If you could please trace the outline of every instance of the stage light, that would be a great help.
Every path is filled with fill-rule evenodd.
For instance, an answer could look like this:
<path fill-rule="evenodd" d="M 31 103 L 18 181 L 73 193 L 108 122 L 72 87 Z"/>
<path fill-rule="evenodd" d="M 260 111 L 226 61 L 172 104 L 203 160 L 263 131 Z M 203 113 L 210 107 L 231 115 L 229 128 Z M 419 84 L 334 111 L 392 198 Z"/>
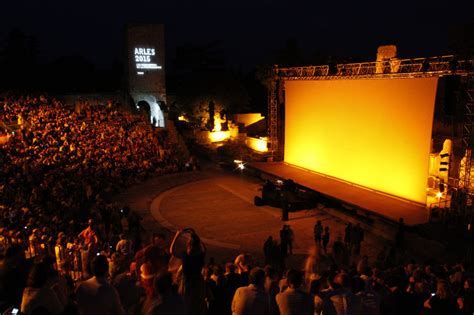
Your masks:
<path fill-rule="evenodd" d="M 437 192 L 436 195 L 437 198 L 440 199 L 442 198 L 443 194 L 442 192 Z"/>
<path fill-rule="evenodd" d="M 245 141 L 247 146 L 248 147 L 256 151 L 261 152 L 268 152 L 268 142 L 266 137 L 255 138 L 253 137 L 247 137 Z"/>
<path fill-rule="evenodd" d="M 439 190 L 442 194 L 445 190 L 445 185 L 442 183 L 440 183 L 439 186 Z"/>
<path fill-rule="evenodd" d="M 210 132 L 209 137 L 212 143 L 213 142 L 218 142 L 223 141 L 229 138 L 230 138 L 230 132 L 228 131 L 212 131 L 214 132 Z"/>
<path fill-rule="evenodd" d="M 239 164 L 244 163 L 240 160 L 234 160 L 233 162 L 237 164 Z"/>
<path fill-rule="evenodd" d="M 245 169 L 245 165 L 242 163 L 241 162 L 238 166 L 239 169 L 244 170 Z"/>

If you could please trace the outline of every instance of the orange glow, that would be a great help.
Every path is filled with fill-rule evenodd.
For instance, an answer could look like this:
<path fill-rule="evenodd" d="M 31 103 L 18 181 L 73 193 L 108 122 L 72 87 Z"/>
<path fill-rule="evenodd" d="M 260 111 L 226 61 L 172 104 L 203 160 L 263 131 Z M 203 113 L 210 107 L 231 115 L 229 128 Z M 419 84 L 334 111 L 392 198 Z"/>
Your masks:
<path fill-rule="evenodd" d="M 247 137 L 245 141 L 247 146 L 248 147 L 256 151 L 261 152 L 266 152 L 268 151 L 267 144 L 267 138 L 265 137 L 257 138 L 251 137 Z"/>
<path fill-rule="evenodd" d="M 230 136 L 230 132 L 228 131 L 214 131 L 209 133 L 209 137 L 212 143 L 213 142 L 218 142 L 223 141 L 229 138 Z"/>
<path fill-rule="evenodd" d="M 214 116 L 214 126 L 213 131 L 209 133 L 209 137 L 211 142 L 220 142 L 230 138 L 230 131 L 222 131 L 222 123 L 226 123 L 226 119 L 221 119 L 221 117 L 220 113 L 216 112 Z"/>
<path fill-rule="evenodd" d="M 411 79 L 334 80 L 314 81 L 286 81 L 285 86 L 286 103 L 285 124 L 285 162 L 379 191 L 420 203 L 426 204 L 426 190 L 429 165 L 430 144 L 437 83 L 437 78 L 417 78 Z"/>
<path fill-rule="evenodd" d="M 237 114 L 233 115 L 233 120 L 237 123 L 243 123 L 245 127 L 261 120 L 262 119 L 264 119 L 264 116 L 261 115 L 261 113 L 247 113 L 245 114 Z"/>

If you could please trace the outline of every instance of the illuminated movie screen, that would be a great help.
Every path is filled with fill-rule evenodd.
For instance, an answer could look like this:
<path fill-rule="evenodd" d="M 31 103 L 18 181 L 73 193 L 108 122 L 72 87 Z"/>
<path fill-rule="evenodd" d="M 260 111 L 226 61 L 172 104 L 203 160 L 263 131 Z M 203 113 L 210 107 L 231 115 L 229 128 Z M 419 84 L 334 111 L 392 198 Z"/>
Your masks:
<path fill-rule="evenodd" d="M 334 80 L 308 81 L 285 81 L 285 143 L 284 160 L 288 163 L 378 191 L 420 203 L 426 204 L 426 191 L 429 162 L 430 144 L 438 78 L 412 78 L 408 79 Z"/>

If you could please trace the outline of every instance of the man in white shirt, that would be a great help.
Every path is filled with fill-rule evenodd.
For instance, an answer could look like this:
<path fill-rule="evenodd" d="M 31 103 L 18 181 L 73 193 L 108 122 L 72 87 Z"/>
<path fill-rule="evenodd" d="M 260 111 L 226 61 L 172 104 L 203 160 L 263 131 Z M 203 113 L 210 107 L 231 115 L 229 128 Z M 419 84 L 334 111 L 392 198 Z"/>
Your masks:
<path fill-rule="evenodd" d="M 270 313 L 269 308 L 269 297 L 264 288 L 265 273 L 263 269 L 259 268 L 254 268 L 250 271 L 249 280 L 250 285 L 238 288 L 234 295 L 232 303 L 232 315 L 267 315 Z"/>

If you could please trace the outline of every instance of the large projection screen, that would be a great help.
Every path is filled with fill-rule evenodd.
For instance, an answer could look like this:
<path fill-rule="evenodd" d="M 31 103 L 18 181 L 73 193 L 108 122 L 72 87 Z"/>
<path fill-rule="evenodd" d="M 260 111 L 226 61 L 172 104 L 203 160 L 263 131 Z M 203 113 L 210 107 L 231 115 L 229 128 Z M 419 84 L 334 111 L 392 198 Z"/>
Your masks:
<path fill-rule="evenodd" d="M 284 162 L 375 190 L 426 205 L 426 192 L 433 117 L 438 78 L 409 78 L 401 79 L 322 80 L 318 81 L 285 81 L 285 141 Z"/>

